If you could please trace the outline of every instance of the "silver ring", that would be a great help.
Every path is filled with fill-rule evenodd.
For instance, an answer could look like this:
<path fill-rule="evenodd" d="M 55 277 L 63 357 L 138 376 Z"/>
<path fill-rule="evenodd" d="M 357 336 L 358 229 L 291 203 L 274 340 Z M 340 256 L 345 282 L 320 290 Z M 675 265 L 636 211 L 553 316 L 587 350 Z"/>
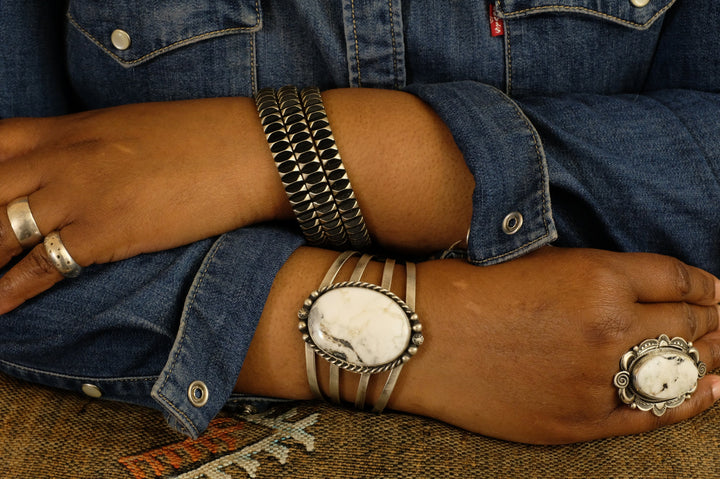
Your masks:
<path fill-rule="evenodd" d="M 72 257 L 64 245 L 58 232 L 52 232 L 46 236 L 44 243 L 45 249 L 49 259 L 58 271 L 66 278 L 73 278 L 78 276 L 81 272 L 82 268 Z"/>
<path fill-rule="evenodd" d="M 614 384 L 617 388 L 620 399 L 631 407 L 644 411 L 651 411 L 657 416 L 663 415 L 667 409 L 676 407 L 683 403 L 697 389 L 697 381 L 706 374 L 706 366 L 699 358 L 699 352 L 691 343 L 679 337 L 671 339 L 664 334 L 655 339 L 647 339 L 624 354 L 620 361 L 620 370 L 614 377 Z"/>
<path fill-rule="evenodd" d="M 14 200 L 9 203 L 6 208 L 11 227 L 21 246 L 25 249 L 29 248 L 40 242 L 42 235 L 35 220 L 30 208 L 27 195 Z"/>

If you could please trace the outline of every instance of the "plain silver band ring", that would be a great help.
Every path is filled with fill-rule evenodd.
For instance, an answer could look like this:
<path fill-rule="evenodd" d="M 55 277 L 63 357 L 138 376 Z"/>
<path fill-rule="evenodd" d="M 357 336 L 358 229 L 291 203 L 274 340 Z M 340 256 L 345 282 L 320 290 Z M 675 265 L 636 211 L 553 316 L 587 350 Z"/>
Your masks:
<path fill-rule="evenodd" d="M 21 246 L 25 249 L 32 247 L 41 241 L 42 235 L 35 220 L 30 208 L 27 195 L 10 202 L 7 206 L 7 214 L 12 229 Z"/>
<path fill-rule="evenodd" d="M 73 278 L 78 276 L 82 271 L 82 267 L 75 261 L 67 250 L 62 241 L 59 233 L 55 231 L 49 234 L 45 237 L 44 244 L 48 257 L 57 270 L 66 278 Z"/>

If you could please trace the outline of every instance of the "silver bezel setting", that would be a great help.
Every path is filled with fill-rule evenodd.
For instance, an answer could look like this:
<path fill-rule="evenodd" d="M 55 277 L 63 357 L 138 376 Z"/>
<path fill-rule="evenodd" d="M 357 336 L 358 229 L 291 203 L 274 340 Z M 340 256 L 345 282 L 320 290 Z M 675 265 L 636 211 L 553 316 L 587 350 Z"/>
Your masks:
<path fill-rule="evenodd" d="M 348 281 L 332 284 L 320 289 L 313 291 L 305 301 L 298 313 L 299 322 L 298 326 L 304 340 L 317 355 L 334 365 L 351 372 L 375 374 L 394 369 L 398 366 L 407 362 L 417 353 L 419 346 L 423 344 L 422 326 L 416 313 L 400 298 L 390 291 L 380 286 L 360 281 Z M 336 357 L 328 353 L 315 344 L 308 330 L 307 320 L 311 309 L 319 297 L 328 292 L 341 288 L 364 288 L 384 295 L 399 305 L 405 314 L 410 326 L 410 339 L 405 349 L 394 360 L 378 366 L 368 366 L 355 364 Z"/>
<path fill-rule="evenodd" d="M 667 400 L 659 400 L 645 396 L 636 390 L 632 380 L 635 367 L 641 358 L 650 355 L 668 352 L 681 355 L 694 362 L 698 372 L 698 379 L 703 377 L 707 371 L 706 365 L 700 360 L 698 351 L 691 343 L 680 337 L 670 338 L 664 334 L 655 339 L 648 339 L 633 348 L 622 356 L 620 362 L 620 370 L 614 377 L 613 383 L 618 389 L 618 394 L 622 402 L 643 411 L 651 411 L 657 416 L 662 416 L 667 409 L 676 407 L 683 403 L 695 391 L 697 386 L 681 395 L 675 398 Z"/>

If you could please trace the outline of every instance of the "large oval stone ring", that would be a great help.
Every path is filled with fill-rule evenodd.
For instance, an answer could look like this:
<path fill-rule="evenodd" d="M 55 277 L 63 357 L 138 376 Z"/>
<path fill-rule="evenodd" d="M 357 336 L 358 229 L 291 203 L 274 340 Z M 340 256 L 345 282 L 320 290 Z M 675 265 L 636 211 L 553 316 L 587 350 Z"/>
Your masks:
<path fill-rule="evenodd" d="M 697 389 L 697 380 L 706 374 L 706 366 L 699 358 L 699 352 L 691 343 L 679 337 L 671 339 L 666 335 L 662 335 L 655 339 L 647 339 L 623 355 L 620 361 L 620 370 L 614 377 L 614 384 L 617 388 L 620 399 L 631 407 L 646 411 L 651 411 L 657 416 L 663 415 L 667 409 L 679 406 Z"/>
<path fill-rule="evenodd" d="M 72 257 L 64 245 L 61 239 L 60 235 L 57 231 L 49 234 L 45 237 L 44 246 L 49 259 L 58 271 L 66 278 L 72 278 L 76 277 L 82 272 L 82 268 Z"/>
<path fill-rule="evenodd" d="M 35 220 L 30 208 L 27 195 L 9 202 L 6 208 L 9 221 L 12 229 L 21 246 L 25 249 L 30 248 L 41 241 L 42 235 Z"/>

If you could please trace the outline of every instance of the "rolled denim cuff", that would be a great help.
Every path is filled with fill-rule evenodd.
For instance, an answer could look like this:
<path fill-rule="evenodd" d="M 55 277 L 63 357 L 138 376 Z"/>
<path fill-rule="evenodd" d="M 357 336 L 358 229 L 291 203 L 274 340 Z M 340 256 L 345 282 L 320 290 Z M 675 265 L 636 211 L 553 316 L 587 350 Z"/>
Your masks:
<path fill-rule="evenodd" d="M 541 140 L 532 124 L 514 101 L 492 86 L 467 81 L 463 82 L 408 86 L 405 91 L 416 95 L 432 107 L 449 128 L 475 179 L 476 186 L 473 195 L 473 212 L 468 245 L 468 260 L 475 264 L 494 264 L 523 255 L 555 240 L 557 233 L 552 216 L 547 165 Z"/>
<path fill-rule="evenodd" d="M 257 226 L 226 233 L 219 238 L 205 257 L 187 297 L 177 336 L 167 362 L 152 391 L 152 396 L 162 407 L 170 425 L 190 436 L 197 437 L 223 407 L 230 397 L 276 274 L 289 257 L 303 242 L 300 236 L 278 227 Z"/>

